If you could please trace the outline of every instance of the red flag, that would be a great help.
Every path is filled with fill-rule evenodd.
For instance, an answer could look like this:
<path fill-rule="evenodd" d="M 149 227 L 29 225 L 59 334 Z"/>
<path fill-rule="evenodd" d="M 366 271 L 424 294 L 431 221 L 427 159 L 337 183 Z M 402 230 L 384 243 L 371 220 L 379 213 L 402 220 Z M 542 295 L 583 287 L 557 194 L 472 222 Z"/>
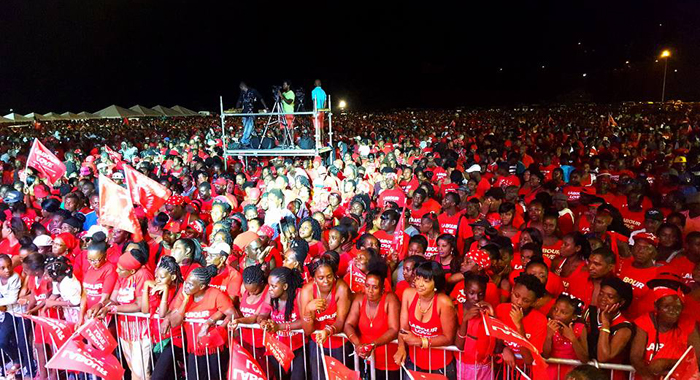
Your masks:
<path fill-rule="evenodd" d="M 141 231 L 139 223 L 135 215 L 131 198 L 128 190 L 118 185 L 105 176 L 100 173 L 99 180 L 99 216 L 98 221 L 100 225 L 106 226 L 110 226 L 133 233 L 137 237 L 141 237 Z"/>
<path fill-rule="evenodd" d="M 117 379 L 122 377 L 124 373 L 124 369 L 114 355 L 101 352 L 78 340 L 69 340 L 46 364 L 46 368 L 82 372 L 89 373 L 107 379 Z"/>
<path fill-rule="evenodd" d="M 27 166 L 35 169 L 40 172 L 43 176 L 47 177 L 52 185 L 66 173 L 66 167 L 60 160 L 37 139 L 35 139 L 33 143 L 27 159 Z"/>
<path fill-rule="evenodd" d="M 607 126 L 613 126 L 617 127 L 618 125 L 614 119 L 610 114 L 608 117 L 607 124 Z"/>
<path fill-rule="evenodd" d="M 545 369 L 547 365 L 536 347 L 524 337 L 501 321 L 497 319 L 489 317 L 482 313 L 486 334 L 495 338 L 503 340 L 505 342 L 528 349 L 532 355 L 534 362 L 533 371 L 540 371 Z"/>
<path fill-rule="evenodd" d="M 264 372 L 258 363 L 249 353 L 233 340 L 230 340 L 230 356 L 227 380 L 265 380 Z"/>
<path fill-rule="evenodd" d="M 101 352 L 108 354 L 112 353 L 117 346 L 117 342 L 101 320 L 96 319 L 92 319 L 77 330 L 87 341 L 92 347 Z"/>
<path fill-rule="evenodd" d="M 279 341 L 275 335 L 265 332 L 264 339 L 264 343 L 268 354 L 272 355 L 283 368 L 287 372 L 289 371 L 292 361 L 295 355 L 294 354 L 290 347 Z"/>
<path fill-rule="evenodd" d="M 360 376 L 358 371 L 354 371 L 349 369 L 345 366 L 339 361 L 332 357 L 324 355 L 324 363 L 326 371 L 326 378 L 329 380 L 359 380 Z"/>
<path fill-rule="evenodd" d="M 73 324 L 66 321 L 52 318 L 43 317 L 28 315 L 23 315 L 23 317 L 28 318 L 35 322 L 39 327 L 34 329 L 38 332 L 42 330 L 49 333 L 53 339 L 57 347 L 62 347 L 67 340 L 71 337 L 74 329 Z"/>
<path fill-rule="evenodd" d="M 690 346 L 674 366 L 664 379 L 665 380 L 695 380 L 700 379 L 700 373 L 694 348 Z"/>
<path fill-rule="evenodd" d="M 402 250 L 404 242 L 405 224 L 405 212 L 406 208 L 405 205 L 402 209 L 400 217 L 397 223 L 396 228 L 394 232 L 392 244 L 393 251 L 398 255 L 403 254 Z"/>
<path fill-rule="evenodd" d="M 111 149 L 109 146 L 105 145 L 104 147 L 105 151 L 108 155 L 111 161 L 115 163 L 118 163 L 123 160 L 121 154 Z"/>
<path fill-rule="evenodd" d="M 406 367 L 406 372 L 407 372 L 411 380 L 447 380 L 447 377 L 441 374 L 435 373 L 427 373 L 409 370 Z"/>
<path fill-rule="evenodd" d="M 134 203 L 139 204 L 145 209 L 146 213 L 149 218 L 153 217 L 164 204 L 171 194 L 167 188 L 156 181 L 150 178 L 128 165 L 124 164 L 123 169 L 124 167 L 125 182 L 131 194 L 131 197 Z"/>

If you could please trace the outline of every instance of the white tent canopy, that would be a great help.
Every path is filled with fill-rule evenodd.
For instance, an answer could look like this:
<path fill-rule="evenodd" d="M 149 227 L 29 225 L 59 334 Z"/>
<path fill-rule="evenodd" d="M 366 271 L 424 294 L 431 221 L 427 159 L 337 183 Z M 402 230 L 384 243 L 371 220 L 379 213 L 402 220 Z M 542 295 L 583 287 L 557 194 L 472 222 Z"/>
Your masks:
<path fill-rule="evenodd" d="M 93 114 L 85 111 L 81 111 L 83 112 L 79 112 L 78 115 L 80 119 L 95 119 L 100 117 L 98 116 Z"/>
<path fill-rule="evenodd" d="M 77 114 L 69 112 L 66 112 L 61 114 L 61 116 L 65 117 L 67 119 L 75 120 L 80 119 L 80 116 Z"/>
<path fill-rule="evenodd" d="M 177 111 L 170 108 L 159 105 L 156 106 L 151 108 L 154 110 L 166 116 L 184 116 L 183 114 Z"/>
<path fill-rule="evenodd" d="M 176 105 L 172 107 L 172 109 L 183 114 L 183 115 L 190 116 L 198 115 L 198 113 L 187 108 L 177 105 Z"/>
<path fill-rule="evenodd" d="M 0 123 L 12 123 L 13 121 L 13 120 L 5 118 L 5 117 L 0 116 Z"/>
<path fill-rule="evenodd" d="M 121 118 L 136 117 L 143 116 L 131 110 L 116 105 L 112 105 L 94 113 L 99 117 L 106 118 Z"/>
<path fill-rule="evenodd" d="M 53 112 L 48 112 L 50 113 L 44 114 L 44 118 L 47 120 L 64 120 L 66 119 L 62 116 L 58 114 Z"/>
<path fill-rule="evenodd" d="M 152 109 L 139 105 L 135 105 L 129 108 L 129 109 L 135 112 L 136 112 L 142 116 L 151 117 L 160 117 L 164 115 Z"/>
<path fill-rule="evenodd" d="M 25 117 L 36 120 L 46 120 L 47 118 L 41 114 L 33 112 L 32 113 L 26 114 Z"/>
<path fill-rule="evenodd" d="M 15 122 L 28 122 L 33 121 L 33 120 L 20 114 L 15 113 L 11 113 L 4 116 L 4 117 L 11 120 Z"/>

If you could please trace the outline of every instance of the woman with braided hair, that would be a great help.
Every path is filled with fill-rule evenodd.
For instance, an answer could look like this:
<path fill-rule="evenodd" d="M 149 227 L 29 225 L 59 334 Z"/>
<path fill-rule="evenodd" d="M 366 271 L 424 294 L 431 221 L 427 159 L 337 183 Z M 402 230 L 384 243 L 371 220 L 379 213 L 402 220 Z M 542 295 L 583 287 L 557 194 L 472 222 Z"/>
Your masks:
<path fill-rule="evenodd" d="M 52 286 L 53 290 L 52 295 L 45 301 L 45 307 L 49 308 L 54 307 L 58 307 L 62 308 L 65 320 L 74 323 L 78 322 L 82 290 L 82 285 L 73 274 L 73 267 L 70 262 L 66 257 L 47 257 L 45 267 L 46 274 L 53 282 Z"/>
<path fill-rule="evenodd" d="M 182 350 L 182 329 L 174 329 L 164 334 L 159 333 L 159 327 L 163 318 L 168 314 L 170 304 L 181 287 L 184 281 L 181 274 L 179 265 L 172 256 L 164 256 L 160 261 L 159 265 L 155 272 L 154 280 L 144 282 L 143 292 L 145 296 L 141 297 L 141 312 L 150 314 L 150 333 L 153 344 L 153 353 L 154 367 L 151 380 L 177 379 L 173 362 L 174 357 L 178 364 L 178 369 L 183 361 Z"/>
<path fill-rule="evenodd" d="M 227 336 L 226 329 L 221 326 L 215 326 L 220 319 L 230 319 L 234 314 L 233 304 L 230 298 L 218 289 L 209 286 L 212 279 L 217 273 L 216 268 L 212 266 L 194 268 L 185 281 L 180 291 L 170 305 L 170 311 L 161 324 L 160 329 L 161 333 L 165 333 L 182 325 L 187 336 L 187 357 L 186 362 L 187 378 L 198 379 L 220 380 L 225 378 L 229 355 L 226 345 Z M 205 323 L 185 322 L 185 319 L 205 319 Z"/>
<path fill-rule="evenodd" d="M 308 259 L 312 259 L 318 256 L 325 251 L 325 248 L 322 241 L 322 228 L 318 221 L 310 217 L 306 217 L 299 222 L 299 237 L 307 241 L 309 248 Z"/>
<path fill-rule="evenodd" d="M 238 310 L 240 316 L 232 321 L 229 327 L 233 329 L 237 328 L 239 323 L 246 324 L 250 324 L 257 323 L 258 316 L 261 312 L 269 303 L 267 278 L 261 264 L 246 267 L 242 272 L 243 287 L 241 294 Z M 263 342 L 263 334 L 260 330 L 242 328 L 240 330 L 243 347 L 251 353 L 254 351 L 255 357 L 261 365 L 261 368 L 265 368 L 262 358 L 264 357 L 265 349 Z"/>
<path fill-rule="evenodd" d="M 202 253 L 202 249 L 198 242 L 194 239 L 182 238 L 175 242 L 171 251 L 170 254 L 180 266 L 181 271 L 183 278 L 187 278 L 191 271 L 199 267 L 205 266 L 205 259 Z"/>
<path fill-rule="evenodd" d="M 342 331 L 350 307 L 351 293 L 347 284 L 336 276 L 339 260 L 337 253 L 330 251 L 325 253 L 310 264 L 309 269 L 312 279 L 309 283 L 305 284 L 300 294 L 301 302 L 304 306 L 303 313 L 303 327 L 306 334 L 310 335 L 315 332 L 309 342 L 311 378 L 316 379 L 321 379 L 325 378 L 320 362 L 324 359 L 319 354 L 319 347 L 323 347 L 324 354 L 329 355 L 343 362 L 348 368 L 352 367 L 352 361 L 346 355 L 353 351 L 351 344 L 338 337 L 332 338 L 335 334 Z"/>
<path fill-rule="evenodd" d="M 263 329 L 277 335 L 278 339 L 292 349 L 295 355 L 289 372 L 284 372 L 275 359 L 271 356 L 272 368 L 269 374 L 277 378 L 277 374 L 281 374 L 281 379 L 288 380 L 302 380 L 307 378 L 305 371 L 306 366 L 304 362 L 307 355 L 304 351 L 304 342 L 303 333 L 292 331 L 302 329 L 302 306 L 300 294 L 303 283 L 299 272 L 286 267 L 280 267 L 272 270 L 268 278 L 269 304 L 264 306 L 258 318 L 258 322 Z"/>

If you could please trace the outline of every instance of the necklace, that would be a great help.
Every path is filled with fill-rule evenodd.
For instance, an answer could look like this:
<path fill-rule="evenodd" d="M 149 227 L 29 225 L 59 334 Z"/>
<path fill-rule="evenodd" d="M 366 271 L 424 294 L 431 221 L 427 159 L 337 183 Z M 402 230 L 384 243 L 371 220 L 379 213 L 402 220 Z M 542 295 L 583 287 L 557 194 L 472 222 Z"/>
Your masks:
<path fill-rule="evenodd" d="M 422 318 L 422 316 L 430 310 L 433 304 L 434 298 L 435 298 L 433 295 L 433 297 L 430 301 L 426 309 L 424 311 L 421 307 L 422 301 L 419 297 L 418 308 L 421 315 L 421 320 Z"/>
<path fill-rule="evenodd" d="M 375 316 L 370 317 L 370 312 L 369 308 L 371 305 L 369 304 L 373 302 L 368 299 L 367 302 L 367 306 L 366 315 L 370 322 L 370 328 L 374 327 L 373 326 L 373 322 L 377 315 L 379 310 L 379 301 L 376 302 L 376 309 L 374 315 Z"/>

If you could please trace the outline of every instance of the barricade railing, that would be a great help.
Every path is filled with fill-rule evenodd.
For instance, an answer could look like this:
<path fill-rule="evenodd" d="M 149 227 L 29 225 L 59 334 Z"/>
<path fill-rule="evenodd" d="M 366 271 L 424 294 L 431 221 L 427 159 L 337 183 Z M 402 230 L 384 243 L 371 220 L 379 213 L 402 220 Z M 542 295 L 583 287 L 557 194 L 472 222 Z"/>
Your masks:
<path fill-rule="evenodd" d="M 185 319 L 181 325 L 162 335 L 159 327 L 164 318 L 142 313 L 117 313 L 115 323 L 108 325 L 117 338 L 117 353 L 132 379 L 224 380 L 228 369 L 228 348 L 233 340 L 245 348 L 259 364 L 269 379 L 323 379 L 323 355 L 316 344 L 309 344 L 309 338 L 301 329 L 288 331 L 276 338 L 294 350 L 295 357 L 287 374 L 274 358 L 266 354 L 262 340 L 264 332 L 259 324 L 238 324 L 235 330 L 226 326 L 226 340 L 212 349 L 206 347 L 197 355 L 188 351 L 187 344 L 193 344 L 182 338 L 188 335 L 194 337 L 196 342 L 212 342 L 212 330 L 202 338 L 198 337 L 198 327 L 207 322 L 203 319 Z M 37 334 L 46 337 L 41 327 L 15 313 L 4 313 L 5 318 L 12 319 L 12 327 L 3 319 L 0 323 L 0 375 L 7 376 L 12 371 L 23 370 L 25 377 L 52 379 L 68 378 L 69 371 L 49 370 L 43 367 L 57 350 L 56 342 L 36 339 Z M 466 353 L 454 346 L 432 347 L 433 351 L 428 350 L 428 363 L 432 361 L 433 352 L 438 351 L 443 355 L 443 362 L 449 362 L 448 355 L 455 355 L 449 368 L 428 368 L 423 370 L 442 373 L 449 371 L 457 379 L 494 379 L 527 378 L 528 368 L 510 368 L 502 362 L 498 363 L 492 355 L 490 363 L 479 365 L 459 365 Z M 328 338 L 323 347 L 328 350 L 347 367 L 367 372 L 371 380 L 388 379 L 397 374 L 385 369 L 376 369 L 376 349 L 366 361 L 355 354 L 354 348 L 344 334 L 337 334 Z M 609 371 L 610 379 L 634 379 L 634 368 L 628 365 L 593 362 L 587 363 L 603 370 Z M 553 358 L 546 360 L 550 367 L 556 366 L 555 378 L 564 380 L 566 370 L 584 363 L 575 360 Z M 394 362 L 388 350 L 383 350 L 384 363 Z M 14 342 L 4 343 L 2 331 L 13 334 L 5 338 L 14 338 Z M 403 370 L 398 370 L 398 378 L 407 379 Z M 415 351 L 419 349 L 414 346 L 407 349 Z M 397 345 L 396 340 L 387 345 Z M 221 327 L 223 320 L 216 324 Z M 94 378 L 89 375 L 83 378 Z"/>

